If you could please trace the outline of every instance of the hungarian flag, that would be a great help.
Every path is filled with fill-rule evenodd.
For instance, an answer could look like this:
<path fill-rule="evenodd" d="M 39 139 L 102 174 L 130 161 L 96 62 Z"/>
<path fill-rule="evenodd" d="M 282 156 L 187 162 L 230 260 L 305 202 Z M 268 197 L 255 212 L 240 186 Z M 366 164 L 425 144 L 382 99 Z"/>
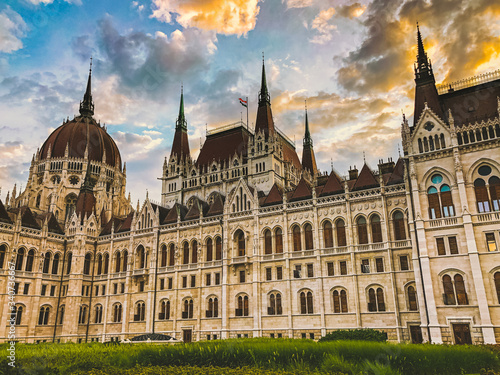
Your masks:
<path fill-rule="evenodd" d="M 240 104 L 241 104 L 245 107 L 249 106 L 248 105 L 247 101 L 246 101 L 241 98 L 239 98 Z"/>

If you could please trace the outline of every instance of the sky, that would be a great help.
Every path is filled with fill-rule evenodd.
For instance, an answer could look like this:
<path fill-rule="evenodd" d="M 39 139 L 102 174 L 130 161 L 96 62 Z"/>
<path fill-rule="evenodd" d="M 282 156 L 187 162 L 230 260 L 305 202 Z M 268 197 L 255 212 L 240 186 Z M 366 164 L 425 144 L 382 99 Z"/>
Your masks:
<path fill-rule="evenodd" d="M 413 64 L 416 58 L 416 24 L 418 20 L 437 83 L 450 82 L 500 68 L 500 2 L 492 0 L 375 0 L 344 1 L 312 0 L 65 0 L 4 0 L 0 5 L 0 196 L 4 202 L 7 191 L 26 185 L 31 157 L 54 129 L 76 114 L 85 89 L 91 55 L 93 59 L 93 97 L 95 104 L 95 118 L 106 124 L 107 130 L 116 142 L 127 165 L 127 190 L 135 201 L 144 199 L 147 191 L 151 200 L 160 201 L 162 163 L 169 156 L 178 110 L 181 85 L 184 89 L 186 115 L 192 156 L 195 160 L 207 130 L 247 118 L 238 98 L 249 97 L 249 126 L 255 122 L 263 52 L 275 125 L 296 141 L 297 151 L 301 156 L 304 127 L 304 106 L 307 99 L 308 114 L 318 166 L 323 171 L 330 171 L 332 165 L 342 176 L 355 164 L 360 170 L 364 159 L 375 170 L 380 159 L 397 158 L 400 141 L 400 127 L 403 111 L 412 124 L 414 92 Z"/>

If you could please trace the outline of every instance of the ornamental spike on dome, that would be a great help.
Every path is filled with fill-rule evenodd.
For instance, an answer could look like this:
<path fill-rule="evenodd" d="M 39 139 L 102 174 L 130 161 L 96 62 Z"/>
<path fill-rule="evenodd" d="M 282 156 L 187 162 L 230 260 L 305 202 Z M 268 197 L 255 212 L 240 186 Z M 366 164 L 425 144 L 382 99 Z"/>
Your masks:
<path fill-rule="evenodd" d="M 92 56 L 90 59 L 90 64 L 89 75 L 86 89 L 83 100 L 84 101 L 80 102 L 80 107 L 79 111 L 82 117 L 83 116 L 88 117 L 92 117 L 94 114 L 94 104 L 92 100 L 91 87 L 92 62 Z"/>

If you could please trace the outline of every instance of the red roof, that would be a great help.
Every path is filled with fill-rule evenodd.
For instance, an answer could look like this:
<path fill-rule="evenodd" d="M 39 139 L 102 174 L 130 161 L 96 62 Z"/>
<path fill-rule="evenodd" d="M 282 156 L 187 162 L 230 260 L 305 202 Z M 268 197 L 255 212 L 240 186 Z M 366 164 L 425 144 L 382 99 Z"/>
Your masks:
<path fill-rule="evenodd" d="M 42 146 L 39 157 L 43 160 L 48 158 L 49 147 L 51 150 L 51 158 L 64 157 L 66 148 L 68 146 L 69 157 L 78 158 L 84 158 L 86 148 L 88 148 L 88 158 L 93 161 L 102 162 L 104 154 L 106 154 L 106 164 L 113 167 L 117 166 L 121 169 L 121 158 L 119 150 L 111 136 L 91 117 L 87 117 L 79 116 L 55 129 Z"/>
<path fill-rule="evenodd" d="M 386 183 L 388 185 L 396 184 L 404 182 L 404 162 L 402 158 L 399 158 L 395 166 L 394 170 Z"/>
<path fill-rule="evenodd" d="M 171 152 L 171 157 L 176 154 L 177 160 L 182 160 L 186 158 L 190 158 L 190 151 L 188 139 L 188 135 L 186 130 L 178 128 L 175 132 Z"/>
<path fill-rule="evenodd" d="M 301 171 L 302 170 L 302 166 L 299 159 L 294 146 L 292 145 L 286 140 L 278 133 L 279 138 L 283 147 L 283 156 L 284 160 L 293 164 L 297 171 Z"/>
<path fill-rule="evenodd" d="M 84 189 L 82 189 L 79 194 L 76 203 L 75 212 L 81 216 L 81 222 L 82 224 L 84 219 L 90 217 L 93 212 L 95 215 L 95 209 L 96 199 L 92 191 Z"/>
<path fill-rule="evenodd" d="M 214 198 L 213 203 L 211 204 L 209 209 L 206 215 L 207 217 L 210 216 L 220 215 L 223 214 L 224 204 L 224 198 L 221 194 L 217 194 Z"/>
<path fill-rule="evenodd" d="M 283 201 L 283 199 L 281 190 L 276 183 L 272 186 L 272 187 L 267 196 L 263 201 L 261 205 L 262 206 L 268 206 L 277 204 L 281 204 Z"/>
<path fill-rule="evenodd" d="M 59 224 L 59 223 L 52 212 L 46 212 L 36 215 L 36 219 L 38 222 L 40 227 L 42 227 L 46 221 L 48 227 L 48 231 L 52 233 L 63 234 L 65 233 Z"/>
<path fill-rule="evenodd" d="M 304 146 L 302 156 L 302 167 L 305 169 L 309 170 L 309 171 L 313 176 L 317 174 L 318 171 L 314 152 L 313 148 L 309 146 Z"/>
<path fill-rule="evenodd" d="M 12 221 L 9 216 L 0 198 L 0 222 L 8 223 L 11 224 L 12 222 Z"/>
<path fill-rule="evenodd" d="M 420 117 L 425 107 L 425 103 L 427 102 L 428 107 L 437 115 L 444 121 L 447 121 L 443 115 L 442 107 L 442 103 L 440 102 L 435 83 L 431 82 L 423 85 L 416 85 L 415 95 L 414 118 L 414 124 L 416 124 Z"/>
<path fill-rule="evenodd" d="M 498 108 L 497 97 L 500 97 L 500 79 L 471 87 L 443 94 L 439 98 L 445 110 L 451 109 L 454 118 L 455 126 L 460 126 L 484 120 L 492 119 L 498 116 Z"/>
<path fill-rule="evenodd" d="M 21 215 L 21 224 L 23 227 L 27 227 L 37 229 L 41 229 L 41 227 L 37 221 L 29 207 L 25 206 L 23 206 L 19 208 L 13 208 L 9 210 L 11 214 L 17 215 Z"/>
<path fill-rule="evenodd" d="M 255 127 L 255 132 L 256 134 L 261 131 L 265 132 L 266 139 L 270 135 L 274 135 L 275 131 L 274 123 L 271 109 L 270 105 L 266 103 L 266 104 L 258 107 L 256 120 Z"/>
<path fill-rule="evenodd" d="M 187 212 L 187 208 L 184 206 L 178 203 L 176 203 L 169 212 L 162 224 L 167 224 L 176 223 L 179 216 L 181 220 L 183 220 Z"/>
<path fill-rule="evenodd" d="M 308 199 L 312 197 L 312 191 L 310 186 L 303 177 L 302 177 L 299 183 L 293 192 L 289 200 L 292 201 L 300 200 L 304 199 Z"/>
<path fill-rule="evenodd" d="M 367 165 L 366 163 L 365 163 L 358 177 L 351 190 L 356 190 L 367 189 L 379 186 L 379 182 L 371 170 Z"/>
<path fill-rule="evenodd" d="M 330 174 L 326 183 L 321 191 L 320 196 L 324 196 L 329 195 L 336 194 L 344 192 L 344 186 L 342 181 L 340 177 L 333 171 Z"/>
<path fill-rule="evenodd" d="M 245 158 L 247 155 L 247 149 L 249 133 L 245 127 L 241 126 L 228 130 L 213 134 L 207 136 L 206 140 L 201 149 L 196 164 L 201 167 L 206 167 L 210 165 L 212 161 L 228 163 L 235 154 L 239 156 L 243 155 Z"/>

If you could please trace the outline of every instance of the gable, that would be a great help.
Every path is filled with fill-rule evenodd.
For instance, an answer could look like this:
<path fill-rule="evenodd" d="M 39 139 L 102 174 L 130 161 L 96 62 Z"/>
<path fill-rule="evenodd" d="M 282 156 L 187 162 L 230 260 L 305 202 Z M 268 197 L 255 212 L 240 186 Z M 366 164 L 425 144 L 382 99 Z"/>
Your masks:
<path fill-rule="evenodd" d="M 447 125 L 429 108 L 425 107 L 423 112 L 412 132 L 411 144 L 412 146 L 413 154 L 433 151 L 445 148 L 451 146 L 451 134 Z"/>

